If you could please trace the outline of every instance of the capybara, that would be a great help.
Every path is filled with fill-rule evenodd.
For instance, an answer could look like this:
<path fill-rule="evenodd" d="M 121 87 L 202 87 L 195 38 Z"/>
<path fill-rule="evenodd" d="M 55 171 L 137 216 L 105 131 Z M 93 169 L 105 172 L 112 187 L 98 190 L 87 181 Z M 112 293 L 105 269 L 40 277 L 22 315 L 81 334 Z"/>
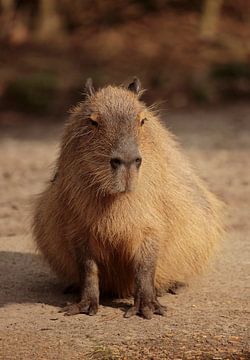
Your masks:
<path fill-rule="evenodd" d="M 220 238 L 222 233 L 221 218 L 221 203 L 213 194 L 209 192 L 201 179 L 196 175 L 172 134 L 161 121 L 152 107 L 147 107 L 140 99 L 142 92 L 139 81 L 136 77 L 129 86 L 108 86 L 95 91 L 91 79 L 87 79 L 83 100 L 72 111 L 64 130 L 59 154 L 56 164 L 56 175 L 36 202 L 33 227 L 35 239 L 38 247 L 54 271 L 67 282 L 79 286 L 81 294 L 80 302 L 70 305 L 64 309 L 67 314 L 85 313 L 92 315 L 98 311 L 99 297 L 100 293 L 112 294 L 121 297 L 134 296 L 134 305 L 125 313 L 126 318 L 138 314 L 149 319 L 155 314 L 163 314 L 164 310 L 157 298 L 157 294 L 165 291 L 173 282 L 187 283 L 191 277 L 203 269 Z"/>

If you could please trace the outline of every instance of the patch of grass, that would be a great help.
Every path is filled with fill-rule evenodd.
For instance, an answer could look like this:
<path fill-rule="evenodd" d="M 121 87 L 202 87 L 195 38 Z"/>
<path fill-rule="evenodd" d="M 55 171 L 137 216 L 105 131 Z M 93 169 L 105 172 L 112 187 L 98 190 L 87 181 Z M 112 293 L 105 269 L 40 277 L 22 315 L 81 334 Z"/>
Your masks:
<path fill-rule="evenodd" d="M 205 104 L 210 102 L 211 98 L 211 90 L 208 85 L 209 84 L 203 83 L 199 83 L 201 84 L 193 84 L 191 87 L 191 95 L 195 102 L 196 102 L 199 104 Z"/>
<path fill-rule="evenodd" d="M 250 80 L 250 64 L 246 63 L 236 62 L 229 62 L 231 63 L 219 64 L 213 65 L 211 69 L 211 76 L 213 79 L 220 80 L 226 80 L 231 79 L 231 80 L 243 78 L 248 79 Z"/>
<path fill-rule="evenodd" d="M 9 82 L 6 88 L 4 96 L 6 102 L 15 108 L 19 109 L 26 112 L 41 113 L 47 113 L 52 107 L 55 101 L 55 96 L 58 86 L 57 78 L 54 73 L 46 72 L 40 72 L 29 75 L 24 75 L 17 78 Z"/>
<path fill-rule="evenodd" d="M 154 72 L 150 78 L 149 83 L 151 88 L 162 89 L 163 89 L 168 85 L 169 81 L 167 74 L 163 71 L 158 71 L 160 72 Z"/>
<path fill-rule="evenodd" d="M 211 68 L 210 77 L 218 93 L 222 99 L 230 100 L 234 99 L 249 99 L 250 93 L 250 64 L 244 63 L 231 62 L 226 64 L 215 65 Z"/>

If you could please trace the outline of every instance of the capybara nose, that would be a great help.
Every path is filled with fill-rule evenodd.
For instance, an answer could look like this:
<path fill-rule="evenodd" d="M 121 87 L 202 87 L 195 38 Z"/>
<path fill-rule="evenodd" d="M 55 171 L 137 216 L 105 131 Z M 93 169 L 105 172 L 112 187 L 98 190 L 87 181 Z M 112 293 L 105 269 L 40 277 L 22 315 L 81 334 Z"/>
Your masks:
<path fill-rule="evenodd" d="M 132 159 L 128 160 L 125 160 L 119 157 L 117 157 L 111 158 L 110 163 L 112 168 L 115 170 L 122 166 L 123 165 L 127 167 L 131 166 L 133 163 L 139 170 L 139 166 L 140 168 L 142 162 L 142 158 L 139 156 L 137 156 Z"/>

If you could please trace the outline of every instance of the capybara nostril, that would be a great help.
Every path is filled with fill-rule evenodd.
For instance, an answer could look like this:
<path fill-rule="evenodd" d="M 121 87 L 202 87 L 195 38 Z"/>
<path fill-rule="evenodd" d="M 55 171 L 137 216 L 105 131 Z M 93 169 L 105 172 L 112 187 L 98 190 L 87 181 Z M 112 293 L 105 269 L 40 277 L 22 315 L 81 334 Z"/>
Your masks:
<path fill-rule="evenodd" d="M 115 169 L 119 168 L 121 166 L 122 162 L 123 161 L 119 158 L 111 158 L 110 163 L 112 168 Z"/>
<path fill-rule="evenodd" d="M 135 160 L 136 167 L 139 169 L 139 167 L 140 167 L 142 162 L 142 158 L 141 157 L 137 157 Z"/>
<path fill-rule="evenodd" d="M 134 163 L 139 170 L 139 168 L 142 162 L 142 158 L 139 156 L 132 160 L 128 160 L 126 161 L 118 157 L 113 158 L 112 157 L 110 161 L 111 167 L 115 170 L 117 170 L 122 164 L 126 166 L 126 167 L 130 167 Z"/>

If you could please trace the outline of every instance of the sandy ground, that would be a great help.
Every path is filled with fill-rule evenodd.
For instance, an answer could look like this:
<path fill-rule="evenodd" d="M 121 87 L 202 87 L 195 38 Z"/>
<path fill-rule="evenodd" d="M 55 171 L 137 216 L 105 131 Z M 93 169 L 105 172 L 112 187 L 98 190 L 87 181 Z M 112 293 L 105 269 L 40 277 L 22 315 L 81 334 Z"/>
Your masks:
<path fill-rule="evenodd" d="M 96 317 L 78 315 L 74 317 L 66 317 L 57 310 L 67 302 L 73 300 L 72 295 L 62 295 L 62 286 L 35 252 L 29 228 L 29 200 L 42 189 L 51 172 L 51 166 L 56 155 L 57 145 L 62 126 L 55 123 L 53 119 L 30 119 L 25 116 L 12 113 L 0 113 L 1 126 L 0 131 L 0 275 L 0 359 L 186 359 L 250 359 L 248 344 L 249 336 L 247 327 L 249 319 L 249 293 L 250 175 L 249 165 L 250 153 L 250 106 L 240 105 L 211 110 L 192 111 L 185 113 L 169 113 L 166 118 L 169 125 L 180 138 L 183 145 L 203 177 L 209 182 L 210 186 L 228 205 L 228 213 L 227 236 L 220 254 L 207 273 L 195 281 L 191 287 L 184 289 L 177 295 L 166 295 L 160 301 L 169 308 L 166 317 L 155 316 L 150 322 L 137 317 L 129 319 L 122 318 L 129 300 L 108 301 L 102 304 Z"/>

